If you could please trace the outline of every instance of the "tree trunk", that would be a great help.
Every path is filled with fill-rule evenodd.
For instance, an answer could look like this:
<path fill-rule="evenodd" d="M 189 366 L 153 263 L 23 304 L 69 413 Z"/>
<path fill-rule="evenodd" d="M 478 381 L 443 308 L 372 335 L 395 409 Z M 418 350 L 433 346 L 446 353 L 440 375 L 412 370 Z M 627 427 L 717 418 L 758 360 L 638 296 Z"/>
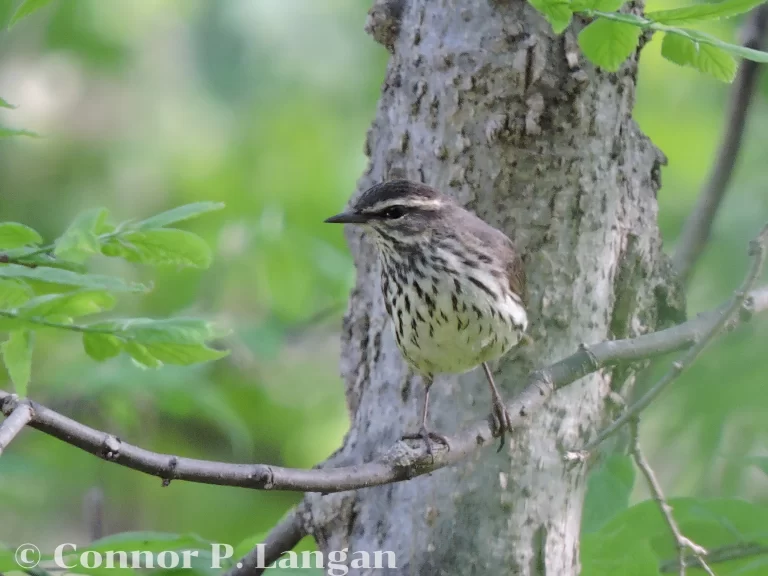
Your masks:
<path fill-rule="evenodd" d="M 532 344 L 496 363 L 496 380 L 507 402 L 513 398 L 529 371 L 571 354 L 578 346 L 653 330 L 667 299 L 666 265 L 658 232 L 656 194 L 663 157 L 630 119 L 635 95 L 636 56 L 614 75 L 597 71 L 579 54 L 573 29 L 557 38 L 542 18 L 522 0 L 379 0 L 371 25 L 373 35 L 393 49 L 378 109 L 366 146 L 371 163 L 357 190 L 396 176 L 422 181 L 453 195 L 488 222 L 506 232 L 526 255 Z M 398 484 L 333 495 L 310 495 L 307 521 L 322 550 L 395 551 L 399 574 L 572 575 L 579 573 L 579 533 L 588 464 L 566 464 L 563 451 L 582 445 L 616 413 L 608 393 L 624 384 L 627 376 L 604 370 L 563 389 L 514 436 L 502 454 L 486 448 L 462 464 Z M 378 261 L 368 241 L 350 229 L 349 240 L 359 274 L 345 321 L 342 363 L 351 418 L 351 431 L 331 464 L 365 462 L 393 444 L 402 434 L 417 430 L 423 389 L 420 377 L 410 374 L 397 350 L 380 293 Z M 490 394 L 480 368 L 462 376 L 439 375 L 432 390 L 431 419 L 433 429 L 449 434 L 490 413 Z"/>

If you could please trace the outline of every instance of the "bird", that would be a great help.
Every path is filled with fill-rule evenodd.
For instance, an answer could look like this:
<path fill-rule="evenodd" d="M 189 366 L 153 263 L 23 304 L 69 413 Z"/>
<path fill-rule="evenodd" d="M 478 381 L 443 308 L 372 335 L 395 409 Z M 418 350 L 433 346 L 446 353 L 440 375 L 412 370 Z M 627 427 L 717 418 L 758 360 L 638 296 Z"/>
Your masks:
<path fill-rule="evenodd" d="M 510 238 L 466 209 L 450 196 L 422 183 L 406 180 L 389 180 L 374 185 L 355 198 L 345 211 L 326 219 L 325 223 L 345 224 L 362 227 L 375 246 L 381 269 L 380 282 L 385 308 L 390 319 L 397 347 L 408 365 L 422 376 L 425 385 L 420 428 L 416 434 L 406 434 L 403 438 L 425 440 L 428 454 L 433 455 L 432 442 L 443 444 L 450 451 L 448 438 L 428 428 L 429 392 L 437 374 L 460 374 L 482 366 L 490 388 L 494 436 L 500 436 L 499 452 L 504 445 L 505 432 L 511 430 L 511 420 L 487 363 L 503 356 L 522 340 L 528 327 L 526 280 L 523 259 Z"/>

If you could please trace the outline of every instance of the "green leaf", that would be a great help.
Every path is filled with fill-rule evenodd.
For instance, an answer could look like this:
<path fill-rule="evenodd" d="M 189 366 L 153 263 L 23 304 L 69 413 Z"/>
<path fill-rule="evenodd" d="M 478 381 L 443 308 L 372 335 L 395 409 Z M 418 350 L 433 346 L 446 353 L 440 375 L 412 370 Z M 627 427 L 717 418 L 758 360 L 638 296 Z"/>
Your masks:
<path fill-rule="evenodd" d="M 764 474 L 768 475 L 768 456 L 751 456 L 746 458 L 746 462 L 757 467 L 757 468 L 761 469 Z"/>
<path fill-rule="evenodd" d="M 674 34 L 666 33 L 663 38 L 661 52 L 663 57 L 676 64 L 683 66 L 694 66 L 693 63 L 696 59 L 697 43 L 689 38 Z"/>
<path fill-rule="evenodd" d="M 100 362 L 115 357 L 120 354 L 123 348 L 123 342 L 117 337 L 107 334 L 101 334 L 87 332 L 83 334 L 83 344 L 86 354 L 93 359 Z"/>
<path fill-rule="evenodd" d="M 737 499 L 674 498 L 669 500 L 673 515 L 683 534 L 698 544 L 709 549 L 737 542 L 766 542 L 766 522 L 768 507 Z M 670 536 L 669 529 L 655 501 L 647 500 L 624 511 L 609 522 L 600 531 L 587 536 L 610 538 L 616 550 L 620 551 L 636 542 L 649 541 L 659 563 L 674 558 L 677 552 L 674 541 Z M 717 574 L 726 574 L 719 569 Z M 623 574 L 620 570 L 613 573 Z"/>
<path fill-rule="evenodd" d="M 207 541 L 194 534 L 178 534 L 146 531 L 142 532 L 137 531 L 114 534 L 94 541 L 88 546 L 84 548 L 78 548 L 78 553 L 88 550 L 101 552 L 108 551 L 125 551 L 129 552 L 136 551 L 161 552 L 165 550 L 190 549 L 197 549 L 201 547 L 211 547 Z"/>
<path fill-rule="evenodd" d="M 11 18 L 8 28 L 13 27 L 17 22 L 49 4 L 53 0 L 25 0 L 18 8 Z"/>
<path fill-rule="evenodd" d="M 77 216 L 64 233 L 56 242 L 54 252 L 56 257 L 80 263 L 84 262 L 91 255 L 100 253 L 101 246 L 99 235 L 112 230 L 106 223 L 109 213 L 104 207 L 87 211 Z"/>
<path fill-rule="evenodd" d="M 728 18 L 748 12 L 757 6 L 765 2 L 765 0 L 724 0 L 716 3 L 702 3 L 680 8 L 647 12 L 646 17 L 656 22 L 668 25 L 681 25 L 695 23 L 710 20 Z"/>
<path fill-rule="evenodd" d="M 636 50 L 641 32 L 641 29 L 630 24 L 600 18 L 590 24 L 579 33 L 578 40 L 580 46 L 585 55 L 596 65 L 608 71 L 614 72 L 618 70 L 622 63 Z"/>
<path fill-rule="evenodd" d="M 125 341 L 124 349 L 135 361 L 146 367 L 157 368 L 163 364 L 188 365 L 216 360 L 228 355 L 228 351 L 217 350 L 207 346 L 205 342 L 221 336 L 212 324 L 199 319 L 183 318 L 160 320 L 139 318 L 133 319 L 110 320 L 89 325 L 89 328 L 113 331 L 115 336 Z"/>
<path fill-rule="evenodd" d="M 39 233 L 33 229 L 20 223 L 10 222 L 4 222 L 0 224 L 0 249 L 12 249 L 41 243 L 43 240 Z"/>
<path fill-rule="evenodd" d="M 690 30 L 672 29 L 671 31 L 691 38 L 701 43 L 719 47 L 732 55 L 744 58 L 753 61 L 763 63 L 768 63 L 768 53 L 738 45 L 731 44 L 723 41 L 718 38 L 697 30 Z"/>
<path fill-rule="evenodd" d="M 183 230 L 163 228 L 143 231 L 130 232 L 123 234 L 115 240 L 125 251 L 122 255 L 128 261 L 158 266 L 168 266 L 191 267 L 204 269 L 209 267 L 212 259 L 211 250 L 205 241 L 195 234 Z"/>
<path fill-rule="evenodd" d="M 116 299 L 112 294 L 104 290 L 83 290 L 69 293 L 44 295 L 34 298 L 16 311 L 19 315 L 26 318 L 37 317 L 47 318 L 52 317 L 59 317 L 72 318 L 99 313 L 114 307 Z"/>
<path fill-rule="evenodd" d="M 595 10 L 605 12 L 617 12 L 626 1 L 627 0 L 573 0 L 571 3 L 571 9 L 575 12 L 587 10 Z"/>
<path fill-rule="evenodd" d="M 0 309 L 9 309 L 18 307 L 28 301 L 33 295 L 33 291 L 29 285 L 19 280 L 0 280 Z"/>
<path fill-rule="evenodd" d="M 13 264 L 0 265 L 0 278 L 30 279 L 48 283 L 79 287 L 97 290 L 107 290 L 117 292 L 147 292 L 150 288 L 141 284 L 125 281 L 117 277 L 106 276 L 93 274 L 81 274 L 61 269 L 41 266 L 34 268 Z"/>
<path fill-rule="evenodd" d="M 230 352 L 213 349 L 203 344 L 148 343 L 144 345 L 147 352 L 153 357 L 163 363 L 183 366 L 217 360 L 227 356 Z"/>
<path fill-rule="evenodd" d="M 31 364 L 33 343 L 32 332 L 24 330 L 12 332 L 7 340 L 0 346 L 4 362 L 8 372 L 14 384 L 16 392 L 20 397 L 27 397 L 27 390 L 31 375 Z"/>
<path fill-rule="evenodd" d="M 582 518 L 582 534 L 595 532 L 620 512 L 628 508 L 629 500 L 635 482 L 635 470 L 631 457 L 624 455 L 613 455 L 606 458 L 599 468 L 595 470 L 589 475 L 587 491 Z"/>
<path fill-rule="evenodd" d="M 162 362 L 150 354 L 146 347 L 136 342 L 129 341 L 124 344 L 124 350 L 128 353 L 139 366 L 149 368 L 158 368 L 162 366 Z"/>
<path fill-rule="evenodd" d="M 263 542 L 267 534 L 266 532 L 259 532 L 244 539 L 234 547 L 233 558 L 236 561 L 243 557 L 256 547 L 256 545 Z"/>
<path fill-rule="evenodd" d="M 1 97 L 0 98 L 0 108 L 14 109 L 17 107 L 13 105 L 12 105 L 5 100 Z"/>
<path fill-rule="evenodd" d="M 673 34 L 665 34 L 662 44 L 662 55 L 667 59 L 679 65 L 693 67 L 722 81 L 730 83 L 734 80 L 737 69 L 736 61 L 724 50 L 718 47 L 706 44 L 700 44 L 685 37 Z"/>
<path fill-rule="evenodd" d="M 0 138 L 5 138 L 19 136 L 26 136 L 35 138 L 40 136 L 34 132 L 22 129 L 14 129 L 0 126 Z"/>
<path fill-rule="evenodd" d="M 199 202 L 181 206 L 161 213 L 128 226 L 130 229 L 143 230 L 161 228 L 171 224 L 198 217 L 206 213 L 223 209 L 226 205 L 216 202 Z"/>
<path fill-rule="evenodd" d="M 556 34 L 562 33 L 570 24 L 572 17 L 573 11 L 568 0 L 529 0 L 530 4 L 543 15 L 552 26 Z"/>
<path fill-rule="evenodd" d="M 195 318 L 174 318 L 158 320 L 145 318 L 133 318 L 129 319 L 114 319 L 90 325 L 92 328 L 111 331 L 126 339 L 136 340 L 142 343 L 163 343 L 198 344 L 223 336 L 211 323 Z"/>
<path fill-rule="evenodd" d="M 583 535 L 580 544 L 580 553 L 582 568 L 579 576 L 654 576 L 659 575 L 658 565 L 659 561 L 648 542 L 644 540 L 629 541 L 612 535 L 599 532 Z"/>

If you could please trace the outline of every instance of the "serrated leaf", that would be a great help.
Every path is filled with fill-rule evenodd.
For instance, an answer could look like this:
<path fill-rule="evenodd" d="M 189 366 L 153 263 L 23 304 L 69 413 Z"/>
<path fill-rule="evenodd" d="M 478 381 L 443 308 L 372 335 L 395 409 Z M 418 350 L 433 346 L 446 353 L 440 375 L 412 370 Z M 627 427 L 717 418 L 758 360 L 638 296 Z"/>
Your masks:
<path fill-rule="evenodd" d="M 571 9 L 575 12 L 586 10 L 596 10 L 606 12 L 617 12 L 626 1 L 627 0 L 575 0 L 571 2 Z"/>
<path fill-rule="evenodd" d="M 0 280 L 0 309 L 9 309 L 18 307 L 28 301 L 33 295 L 33 291 L 31 287 L 22 281 L 18 280 Z"/>
<path fill-rule="evenodd" d="M 52 317 L 61 317 L 72 318 L 99 313 L 114 307 L 116 300 L 112 294 L 103 290 L 83 290 L 79 291 L 61 294 L 54 294 L 39 296 L 29 301 L 23 306 L 17 310 L 18 315 L 26 318 L 37 317 L 47 318 Z"/>
<path fill-rule="evenodd" d="M 123 348 L 123 342 L 117 337 L 107 334 L 101 334 L 87 332 L 83 334 L 83 344 L 86 354 L 93 359 L 100 362 L 104 361 L 119 355 Z"/>
<path fill-rule="evenodd" d="M 733 57 L 722 49 L 711 45 L 698 43 L 688 38 L 674 34 L 665 34 L 662 44 L 662 55 L 667 59 L 679 65 L 693 67 L 722 81 L 730 83 L 735 77 L 737 69 L 737 64 Z"/>
<path fill-rule="evenodd" d="M 596 65 L 608 71 L 613 72 L 617 71 L 623 62 L 636 50 L 642 30 L 630 24 L 608 20 L 601 18 L 591 23 L 579 33 L 578 40 L 580 46 L 585 55 Z"/>
<path fill-rule="evenodd" d="M 223 209 L 225 204 L 217 202 L 199 202 L 185 205 L 166 211 L 141 221 L 129 225 L 128 228 L 138 230 L 144 230 L 160 228 L 179 222 L 198 217 L 206 213 Z"/>
<path fill-rule="evenodd" d="M 120 278 L 93 274 L 81 274 L 62 269 L 39 266 L 34 268 L 13 264 L 0 265 L 0 278 L 21 278 L 56 284 L 79 287 L 97 290 L 107 290 L 115 292 L 145 292 L 150 289 L 146 286 L 141 284 L 125 281 Z"/>
<path fill-rule="evenodd" d="M 33 336 L 31 332 L 26 330 L 22 330 L 12 332 L 7 340 L 2 344 L 1 349 L 4 363 L 14 385 L 17 394 L 21 397 L 27 397 L 27 390 L 31 375 L 31 365 L 33 342 Z"/>
<path fill-rule="evenodd" d="M 9 103 L 1 97 L 0 98 L 0 108 L 13 109 L 17 108 L 13 105 Z"/>
<path fill-rule="evenodd" d="M 124 344 L 124 349 L 133 359 L 137 363 L 142 367 L 151 368 L 158 368 L 162 366 L 162 362 L 150 354 L 146 347 L 136 342 L 129 341 Z"/>
<path fill-rule="evenodd" d="M 628 455 L 610 455 L 601 463 L 600 467 L 590 473 L 582 518 L 582 534 L 595 532 L 620 512 L 628 508 L 630 496 L 634 485 L 635 475 L 635 470 L 632 460 Z"/>
<path fill-rule="evenodd" d="M 111 228 L 105 223 L 110 213 L 104 208 L 89 210 L 77 216 L 64 233 L 56 242 L 54 252 L 56 257 L 79 263 L 83 262 L 91 255 L 100 253 L 101 244 L 99 240 L 99 235 L 104 233 Z"/>
<path fill-rule="evenodd" d="M 697 30 L 677 30 L 677 33 L 691 38 L 702 44 L 706 44 L 718 47 L 733 55 L 753 61 L 763 63 L 768 63 L 768 53 L 738 45 L 731 44 L 723 41 L 718 38 Z"/>
<path fill-rule="evenodd" d="M 696 56 L 697 44 L 693 41 L 680 35 L 666 33 L 663 38 L 661 50 L 662 56 L 673 63 L 683 66 L 692 66 Z"/>
<path fill-rule="evenodd" d="M 30 15 L 49 4 L 53 0 L 25 0 L 18 8 L 11 18 L 8 27 L 9 29 L 22 19 Z"/>
<path fill-rule="evenodd" d="M 568 26 L 571 22 L 573 11 L 568 0 L 529 0 L 530 4 L 543 15 L 552 26 L 556 34 L 562 33 Z"/>
<path fill-rule="evenodd" d="M 125 343 L 124 348 L 134 360 L 147 367 L 158 367 L 164 363 L 168 364 L 187 365 L 220 359 L 230 353 L 208 347 L 205 343 L 222 335 L 213 325 L 203 320 L 191 318 L 180 318 L 160 320 L 138 318 L 110 320 L 89 325 L 88 327 L 97 330 L 110 330 Z"/>
<path fill-rule="evenodd" d="M 163 343 L 198 344 L 223 336 L 212 324 L 201 319 L 193 318 L 174 318 L 158 320 L 146 318 L 132 318 L 130 319 L 114 319 L 90 325 L 90 327 L 102 330 L 109 330 L 119 334 L 124 338 L 138 341 L 142 343 Z"/>
<path fill-rule="evenodd" d="M 33 229 L 25 225 L 14 222 L 4 222 L 0 224 L 0 249 L 12 249 L 41 243 L 43 240 L 39 233 Z"/>
<path fill-rule="evenodd" d="M 122 255 L 127 261 L 158 266 L 171 266 L 201 268 L 209 268 L 212 258 L 211 251 L 205 240 L 193 233 L 177 229 L 166 228 L 141 231 L 129 232 L 121 235 L 116 241 L 125 251 Z"/>
<path fill-rule="evenodd" d="M 702 3 L 680 8 L 648 12 L 645 17 L 656 22 L 668 25 L 681 25 L 701 22 L 711 20 L 728 18 L 748 12 L 758 5 L 763 4 L 766 0 L 724 0 L 716 3 Z"/>
<path fill-rule="evenodd" d="M 28 130 L 20 129 L 14 129 L 0 126 L 0 138 L 6 138 L 19 136 L 23 136 L 36 138 L 40 136 L 36 133 Z"/>

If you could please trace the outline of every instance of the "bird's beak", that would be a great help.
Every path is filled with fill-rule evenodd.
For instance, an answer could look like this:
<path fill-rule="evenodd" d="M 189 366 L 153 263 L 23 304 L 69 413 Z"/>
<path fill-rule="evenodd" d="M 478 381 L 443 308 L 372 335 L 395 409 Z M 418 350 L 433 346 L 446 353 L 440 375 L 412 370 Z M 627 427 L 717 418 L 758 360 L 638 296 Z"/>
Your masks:
<path fill-rule="evenodd" d="M 353 212 L 344 212 L 326 219 L 324 223 L 361 224 L 367 223 L 369 219 L 366 215 Z"/>

